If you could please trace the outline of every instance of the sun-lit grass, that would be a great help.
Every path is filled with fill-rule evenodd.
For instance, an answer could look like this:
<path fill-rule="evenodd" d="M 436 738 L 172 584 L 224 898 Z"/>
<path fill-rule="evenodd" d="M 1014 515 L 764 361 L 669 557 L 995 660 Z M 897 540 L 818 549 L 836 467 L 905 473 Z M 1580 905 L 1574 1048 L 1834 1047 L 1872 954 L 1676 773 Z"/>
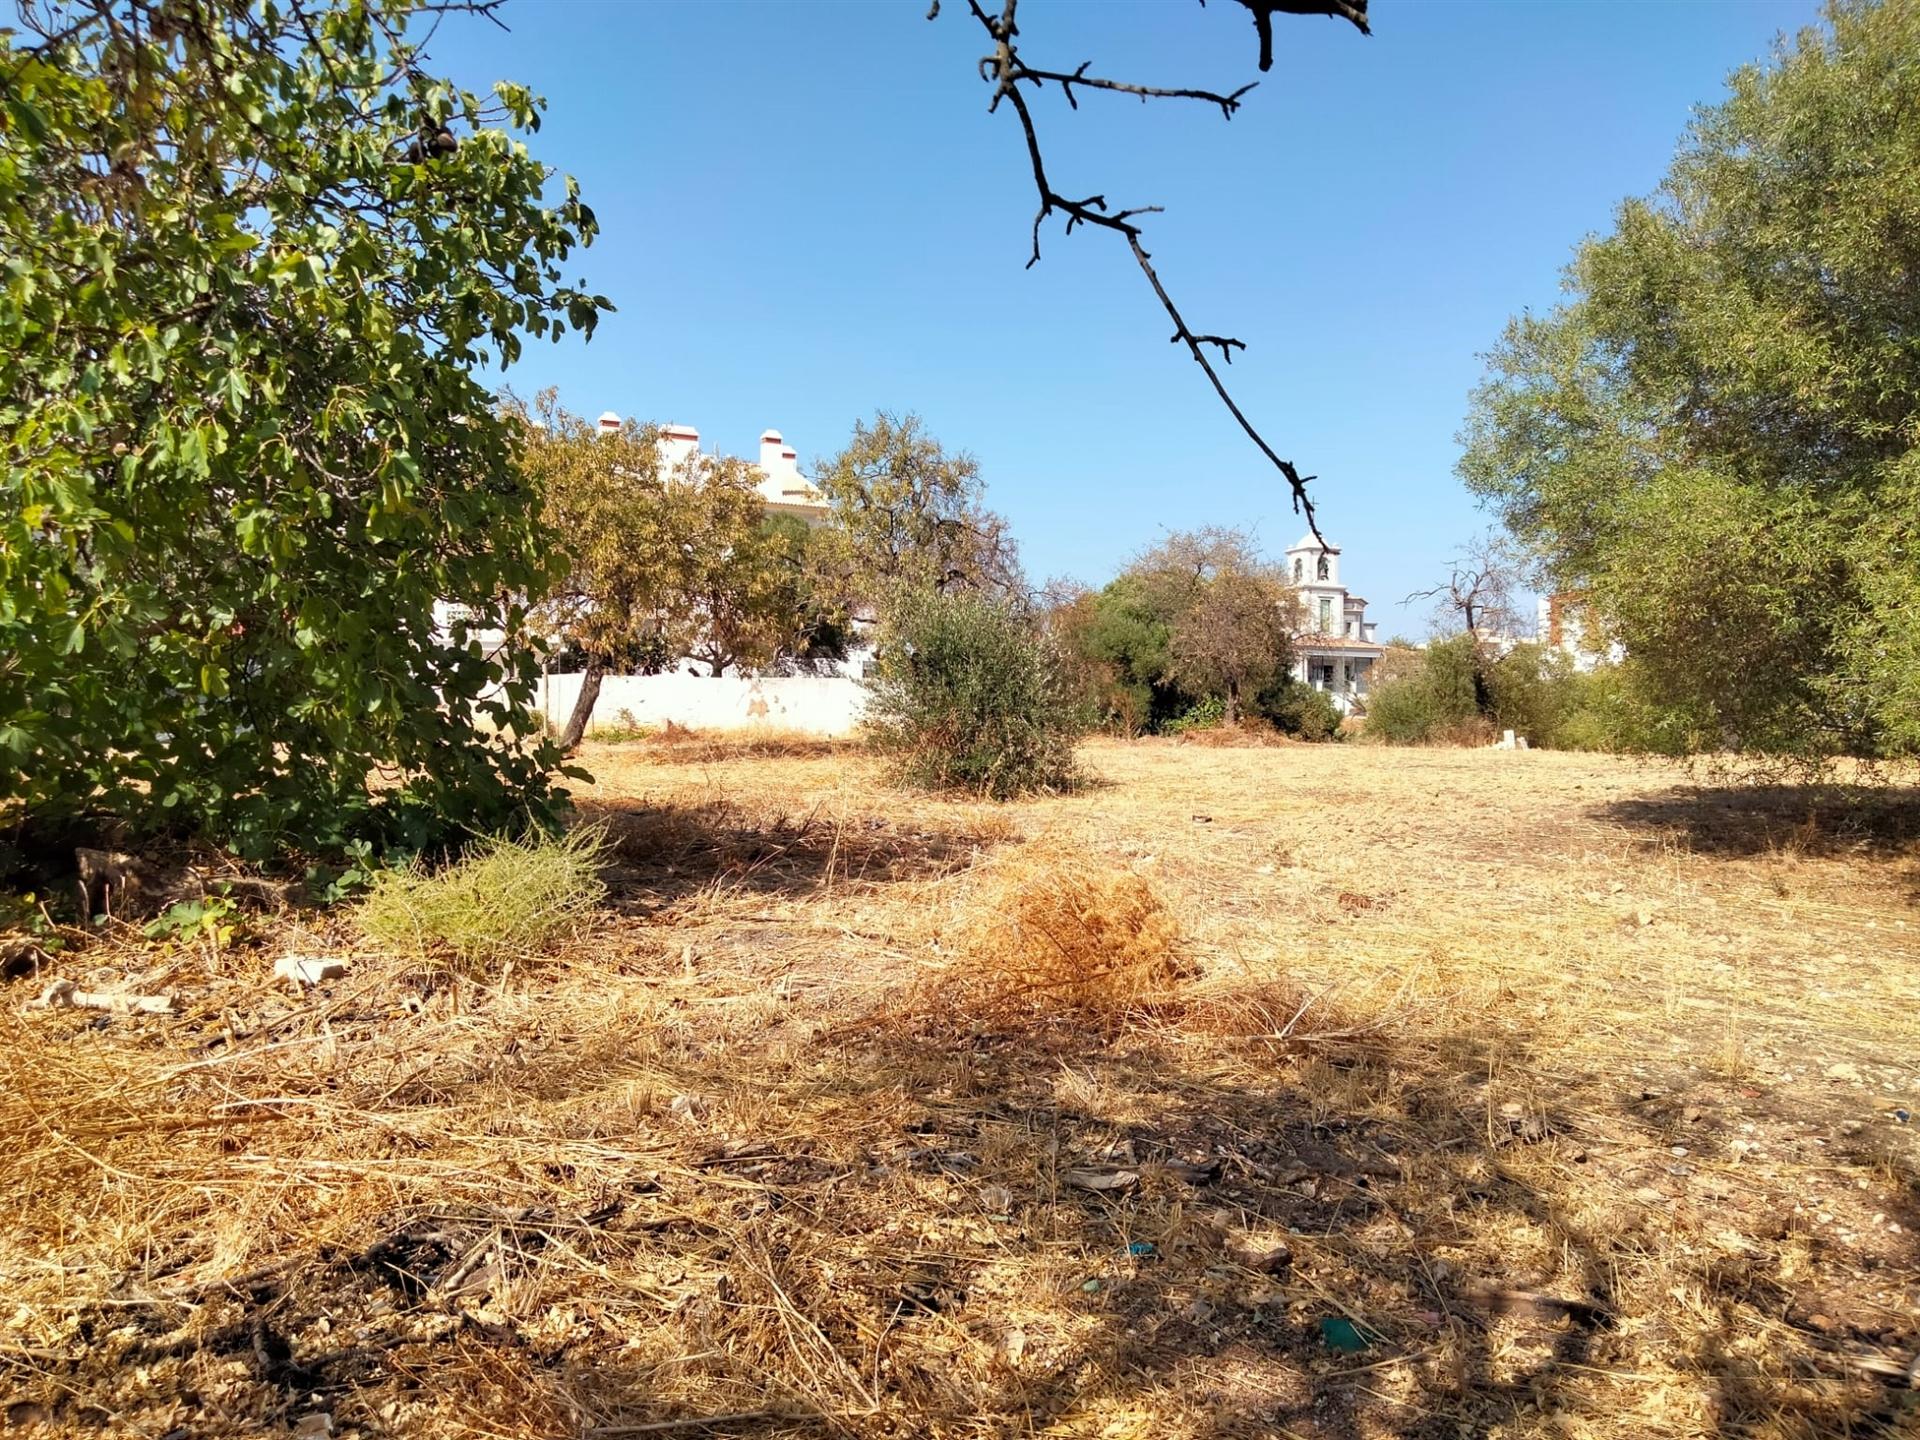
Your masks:
<path fill-rule="evenodd" d="M 359 928 L 375 946 L 422 960 L 445 960 L 471 973 L 488 973 L 514 961 L 546 953 L 585 925 L 607 894 L 601 875 L 603 834 L 596 829 L 578 829 L 559 835 L 535 833 L 523 839 L 496 837 L 483 840 L 456 861 L 436 869 L 422 864 L 378 873 L 358 909 Z"/>
<path fill-rule="evenodd" d="M 652 743 L 589 749 L 588 820 L 606 827 L 606 900 L 569 928 L 545 965 L 474 983 L 312 917 L 266 947 L 355 951 L 347 979 L 301 996 L 267 983 L 268 953 L 97 948 L 85 958 L 180 997 L 174 1018 L 0 1012 L 0 1377 L 61 1434 L 98 1409 L 145 1433 L 259 1434 L 324 1408 L 340 1433 L 468 1437 L 680 1433 L 750 1436 L 1505 1437 L 1789 1440 L 1899 1434 L 1909 1393 L 1881 1376 L 1913 1356 L 1920 1178 L 1911 1123 L 1920 1043 L 1920 929 L 1912 794 L 1742 789 L 1605 757 L 1510 752 L 1095 743 L 1082 752 L 1094 788 L 1013 806 L 893 791 L 881 764 L 845 746 L 770 753 L 712 738 L 676 758 Z"/>

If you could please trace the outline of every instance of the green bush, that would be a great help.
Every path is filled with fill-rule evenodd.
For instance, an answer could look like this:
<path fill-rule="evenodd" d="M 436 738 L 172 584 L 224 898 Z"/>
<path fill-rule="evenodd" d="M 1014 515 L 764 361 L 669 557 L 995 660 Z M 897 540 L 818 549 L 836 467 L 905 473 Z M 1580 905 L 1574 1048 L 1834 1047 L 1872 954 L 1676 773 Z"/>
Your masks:
<path fill-rule="evenodd" d="M 580 927 L 606 895 L 601 875 L 602 831 L 582 828 L 560 836 L 537 832 L 522 841 L 498 837 L 477 843 L 462 859 L 435 871 L 421 864 L 377 873 L 359 910 L 359 927 L 374 944 L 413 958 L 444 961 L 468 973 L 490 972 L 515 960 L 545 952 Z"/>
<path fill-rule="evenodd" d="M 1371 739 L 1400 744 L 1425 744 L 1478 740 L 1487 726 L 1482 714 L 1482 697 L 1486 690 L 1474 637 L 1465 634 L 1430 643 L 1420 654 L 1419 663 L 1409 671 L 1374 688 L 1367 701 L 1366 734 Z"/>
<path fill-rule="evenodd" d="M 1575 700 L 1576 677 L 1565 654 L 1535 644 L 1519 644 L 1484 667 L 1489 715 L 1496 729 L 1512 729 L 1536 747 L 1558 747 L 1561 729 Z"/>
<path fill-rule="evenodd" d="M 1645 705 L 1636 697 L 1630 660 L 1626 664 L 1605 666 L 1585 674 L 1569 674 L 1564 683 L 1566 696 L 1563 714 L 1550 743 L 1557 748 L 1618 753 L 1659 752 L 1671 749 L 1648 721 Z"/>
<path fill-rule="evenodd" d="M 590 331 L 608 301 L 563 284 L 560 267 L 597 229 L 591 210 L 518 137 L 537 129 L 542 102 L 517 84 L 468 93 L 422 69 L 421 34 L 437 16 L 403 0 L 313 0 L 313 4 L 13 6 L 0 26 L 0 448 L 0 809 L 38 830 L 125 822 L 132 835 L 194 838 L 254 859 L 340 857 L 359 839 L 400 851 L 489 831 L 531 811 L 555 812 L 554 752 L 527 718 L 539 670 L 527 644 L 484 652 L 477 631 L 522 620 L 501 598 L 540 590 L 555 573 L 537 491 L 516 468 L 517 436 L 498 412 L 495 374 L 533 338 Z"/>
<path fill-rule="evenodd" d="M 1468 636 L 1456 636 L 1416 652 L 1419 661 L 1376 686 L 1369 698 L 1365 733 L 1369 739 L 1402 744 L 1483 743 L 1499 730 L 1512 729 L 1534 747 L 1608 751 L 1669 751 L 1678 748 L 1650 727 L 1631 662 L 1575 673 L 1566 655 L 1536 644 L 1519 644 L 1495 659 L 1476 649 Z"/>
<path fill-rule="evenodd" d="M 1367 739 L 1393 744 L 1425 744 L 1435 727 L 1431 703 L 1422 675 L 1416 673 L 1375 686 L 1369 697 L 1363 734 Z"/>
<path fill-rule="evenodd" d="M 1342 717 L 1330 694 L 1290 677 L 1261 693 L 1255 708 L 1283 733 L 1303 740 L 1317 742 L 1340 738 Z"/>
<path fill-rule="evenodd" d="M 1073 746 L 1088 726 L 1085 707 L 1076 703 L 1057 657 L 1031 624 L 1004 604 L 972 592 L 909 594 L 897 602 L 882 631 L 877 675 L 870 682 L 866 722 L 870 743 L 892 759 L 898 780 L 920 788 L 965 790 L 999 799 L 1035 791 L 1070 788 L 1078 779 Z"/>
<path fill-rule="evenodd" d="M 1191 705 L 1184 713 L 1166 722 L 1162 727 L 1162 734 L 1177 736 L 1193 730 L 1205 730 L 1218 728 L 1225 723 L 1226 705 L 1220 696 L 1209 696 Z"/>

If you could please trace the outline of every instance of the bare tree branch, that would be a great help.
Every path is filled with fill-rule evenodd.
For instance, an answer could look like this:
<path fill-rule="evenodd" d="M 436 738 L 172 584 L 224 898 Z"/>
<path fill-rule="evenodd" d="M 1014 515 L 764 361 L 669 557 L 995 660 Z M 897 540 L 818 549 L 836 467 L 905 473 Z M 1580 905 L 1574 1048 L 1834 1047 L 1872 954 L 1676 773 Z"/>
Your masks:
<path fill-rule="evenodd" d="M 1237 0 L 1252 15 L 1259 42 L 1258 68 L 1264 73 L 1272 68 L 1272 16 L 1276 13 L 1304 16 L 1321 16 L 1347 20 L 1367 36 L 1371 33 L 1367 18 L 1368 0 Z M 1204 7 L 1207 0 L 1199 0 Z"/>
<path fill-rule="evenodd" d="M 969 11 L 993 42 L 993 50 L 978 61 L 980 77 L 993 87 L 989 114 L 1006 101 L 1019 121 L 1039 202 L 1033 223 L 1029 268 L 1040 260 L 1040 228 L 1055 213 L 1063 215 L 1066 234 L 1082 224 L 1120 234 L 1174 327 L 1169 343 L 1184 345 L 1240 428 L 1286 479 L 1295 512 L 1304 514 L 1310 531 L 1323 542 L 1307 486 L 1314 476 L 1302 476 L 1294 464 L 1280 457 L 1232 397 L 1213 361 L 1230 364 L 1235 350 L 1245 350 L 1245 343 L 1235 337 L 1197 331 L 1188 324 L 1151 262 L 1137 217 L 1160 212 L 1159 205 L 1112 209 L 1103 193 L 1072 199 L 1054 188 L 1049 178 L 1033 113 L 1021 85 L 1037 90 L 1057 84 L 1072 109 L 1079 109 L 1074 86 L 1152 99 L 1187 99 L 1216 105 L 1229 121 L 1253 84 L 1227 92 L 1191 88 L 1155 87 L 1089 75 L 1090 61 L 1069 72 L 1028 66 L 1018 51 L 1017 0 L 1005 0 L 996 16 L 978 0 L 968 0 Z M 1271 14 L 1324 14 L 1348 20 L 1367 34 L 1366 0 L 1238 0 L 1253 14 L 1261 44 L 1260 69 L 1271 66 Z M 941 0 L 932 0 L 928 19 L 938 16 Z"/>
<path fill-rule="evenodd" d="M 1015 79 L 1040 86 L 1049 81 L 1060 85 L 1071 108 L 1078 110 L 1078 102 L 1071 91 L 1074 85 L 1138 96 L 1143 103 L 1151 99 L 1195 99 L 1218 105 L 1226 119 L 1231 119 L 1245 94 L 1257 86 L 1258 82 L 1251 82 L 1227 94 L 1197 89 L 1152 87 L 1087 75 L 1091 62 L 1087 60 L 1072 72 L 1041 70 L 1023 66 Z"/>
<path fill-rule="evenodd" d="M 1437 600 L 1436 616 L 1444 620 L 1457 614 L 1466 631 L 1477 639 L 1497 639 L 1513 631 L 1517 618 L 1512 595 L 1519 581 L 1519 566 L 1509 547 L 1491 531 L 1472 540 L 1450 561 L 1448 578 L 1440 584 L 1408 594 L 1404 603 L 1410 604 L 1417 600 Z"/>

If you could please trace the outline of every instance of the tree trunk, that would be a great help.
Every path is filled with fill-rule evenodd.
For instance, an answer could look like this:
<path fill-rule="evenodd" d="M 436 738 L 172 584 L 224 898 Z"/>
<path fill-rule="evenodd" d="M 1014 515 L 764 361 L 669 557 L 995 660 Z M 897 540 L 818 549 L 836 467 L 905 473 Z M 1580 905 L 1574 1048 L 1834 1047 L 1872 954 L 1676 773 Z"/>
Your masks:
<path fill-rule="evenodd" d="M 1225 724 L 1229 727 L 1236 727 L 1239 723 L 1239 698 L 1237 682 L 1229 681 L 1226 688 Z"/>
<path fill-rule="evenodd" d="M 562 752 L 571 753 L 580 744 L 592 717 L 606 671 L 605 662 L 598 658 L 589 658 L 574 707 L 559 742 Z"/>

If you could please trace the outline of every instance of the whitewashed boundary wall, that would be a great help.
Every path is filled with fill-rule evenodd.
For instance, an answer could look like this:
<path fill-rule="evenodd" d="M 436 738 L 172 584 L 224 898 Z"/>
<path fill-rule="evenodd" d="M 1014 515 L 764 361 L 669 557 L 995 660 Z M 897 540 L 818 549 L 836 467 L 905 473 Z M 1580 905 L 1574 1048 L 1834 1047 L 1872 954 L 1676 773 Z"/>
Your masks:
<path fill-rule="evenodd" d="M 713 677 L 676 672 L 642 676 L 607 676 L 604 681 L 588 728 L 615 727 L 630 723 L 657 728 L 669 721 L 693 729 L 736 729 L 760 726 L 825 735 L 844 735 L 856 728 L 865 706 L 865 691 L 859 682 L 847 676 Z M 581 674 L 549 675 L 541 688 L 537 705 L 558 729 L 565 725 L 580 690 Z"/>

